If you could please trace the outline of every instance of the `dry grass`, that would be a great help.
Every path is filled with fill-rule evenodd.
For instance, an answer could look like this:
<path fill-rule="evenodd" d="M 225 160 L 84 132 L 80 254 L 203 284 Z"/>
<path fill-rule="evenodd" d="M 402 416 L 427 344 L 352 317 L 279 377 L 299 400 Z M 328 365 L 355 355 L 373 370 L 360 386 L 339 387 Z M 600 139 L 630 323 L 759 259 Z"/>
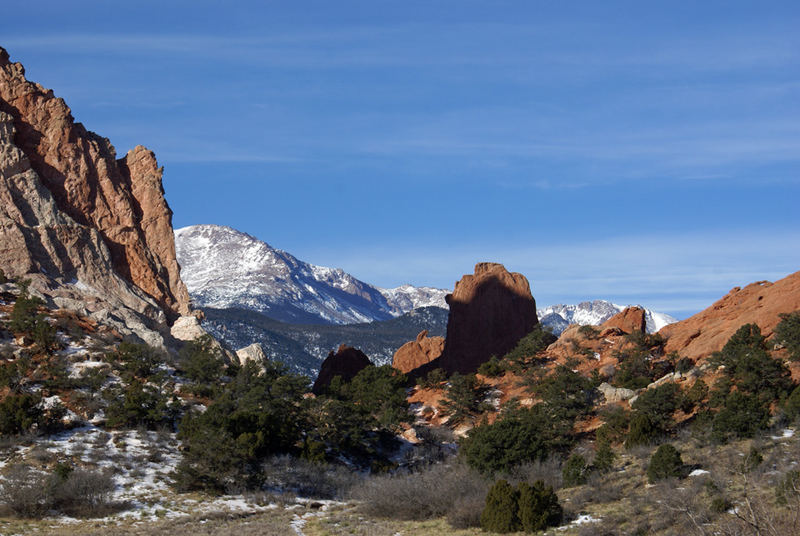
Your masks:
<path fill-rule="evenodd" d="M 135 520 L 118 520 L 106 522 L 99 521 L 65 525 L 57 524 L 46 520 L 37 522 L 15 521 L 0 521 L 0 534 L 40 534 L 46 536 L 105 536 L 111 534 L 123 536 L 177 536 L 181 535 L 204 536 L 227 536 L 233 534 L 237 536 L 285 536 L 293 534 L 290 524 L 295 515 L 295 510 L 276 509 L 265 513 L 243 516 L 229 513 L 190 517 L 179 519 L 142 522 Z"/>

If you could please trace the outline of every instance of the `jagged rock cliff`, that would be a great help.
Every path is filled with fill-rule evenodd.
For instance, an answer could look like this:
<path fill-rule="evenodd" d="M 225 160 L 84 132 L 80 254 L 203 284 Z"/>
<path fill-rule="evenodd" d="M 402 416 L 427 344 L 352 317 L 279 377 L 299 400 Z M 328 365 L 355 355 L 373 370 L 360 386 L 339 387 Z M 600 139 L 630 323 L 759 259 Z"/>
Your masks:
<path fill-rule="evenodd" d="M 10 62 L 6 51 L 0 47 L 0 267 L 10 276 L 31 278 L 34 288 L 61 307 L 77 309 L 156 344 L 160 343 L 154 330 L 163 330 L 165 323 L 189 312 L 189 296 L 179 274 L 171 223 L 171 212 L 164 198 L 160 170 L 153 153 L 142 147 L 137 147 L 119 160 L 110 141 L 75 123 L 66 104 L 51 91 L 26 80 L 23 65 Z"/>

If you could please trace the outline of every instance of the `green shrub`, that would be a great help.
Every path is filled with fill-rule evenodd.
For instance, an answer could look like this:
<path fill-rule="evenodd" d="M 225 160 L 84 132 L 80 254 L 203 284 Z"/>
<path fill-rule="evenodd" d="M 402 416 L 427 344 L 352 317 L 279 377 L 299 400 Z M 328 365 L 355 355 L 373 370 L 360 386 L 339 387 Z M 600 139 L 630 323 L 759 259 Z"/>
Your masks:
<path fill-rule="evenodd" d="M 657 333 L 650 334 L 643 331 L 634 331 L 625 335 L 625 339 L 632 344 L 639 350 L 648 354 L 651 349 L 663 347 L 665 341 L 661 335 Z"/>
<path fill-rule="evenodd" d="M 714 416 L 712 424 L 712 436 L 715 441 L 724 442 L 732 437 L 739 438 L 753 437 L 757 431 L 767 428 L 769 424 L 770 414 L 769 407 L 755 395 L 737 391 L 733 391 L 727 397 L 724 405 Z"/>
<path fill-rule="evenodd" d="M 448 423 L 455 424 L 474 417 L 487 408 L 482 404 L 487 392 L 486 386 L 473 374 L 463 375 L 456 372 L 450 378 L 444 399 L 441 403 L 442 413 L 449 416 Z"/>
<path fill-rule="evenodd" d="M 625 445 L 627 449 L 638 445 L 645 445 L 652 444 L 662 434 L 662 430 L 651 418 L 648 414 L 639 412 L 634 412 L 631 417 L 628 435 L 625 440 Z"/>
<path fill-rule="evenodd" d="M 430 389 L 437 389 L 441 387 L 441 384 L 447 380 L 447 376 L 445 372 L 442 368 L 435 368 L 428 373 L 424 378 L 418 378 L 417 383 L 420 387 Z"/>
<path fill-rule="evenodd" d="M 681 409 L 685 413 L 689 413 L 702 404 L 705 399 L 708 395 L 709 391 L 708 385 L 701 379 L 697 379 L 690 389 L 685 392 L 680 402 Z"/>
<path fill-rule="evenodd" d="M 35 424 L 39 424 L 43 422 L 45 416 L 41 406 L 41 396 L 36 394 L 26 394 L 12 394 L 7 396 L 0 404 L 0 435 L 15 435 L 30 431 Z"/>
<path fill-rule="evenodd" d="M 653 378 L 653 374 L 648 355 L 643 352 L 625 352 L 619 355 L 619 364 L 618 369 L 613 379 L 613 386 L 631 389 L 637 389 L 644 388 L 652 382 Z"/>
<path fill-rule="evenodd" d="M 159 366 L 166 361 L 166 356 L 160 351 L 145 344 L 136 344 L 128 342 L 121 342 L 115 352 L 107 356 L 105 359 L 113 364 L 118 363 L 121 370 L 127 379 L 133 377 L 146 380 L 155 374 Z"/>
<path fill-rule="evenodd" d="M 591 380 L 561 364 L 552 373 L 538 381 L 532 388 L 533 392 L 540 398 L 545 409 L 549 412 L 552 419 L 560 423 L 562 427 L 570 426 L 576 418 L 590 413 L 598 396 L 598 392 Z"/>
<path fill-rule="evenodd" d="M 199 396 L 211 396 L 218 385 L 225 368 L 225 360 L 218 346 L 214 344 L 214 340 L 207 334 L 185 344 L 181 349 L 178 356 L 178 367 L 192 383 L 190 387 L 191 392 Z"/>
<path fill-rule="evenodd" d="M 58 348 L 59 345 L 56 336 L 56 331 L 54 327 L 50 325 L 45 316 L 41 314 L 37 314 L 34 318 L 32 327 L 30 332 L 32 340 L 39 350 L 43 352 L 48 353 Z"/>
<path fill-rule="evenodd" d="M 776 326 L 774 338 L 775 342 L 785 347 L 788 351 L 791 359 L 794 361 L 800 360 L 800 311 L 796 311 L 788 314 L 781 314 L 781 322 Z"/>
<path fill-rule="evenodd" d="M 12 361 L 0 364 L 0 388 L 8 387 L 12 393 L 18 393 L 27 379 L 29 373 L 31 369 L 31 361 L 29 357 L 21 356 Z"/>
<path fill-rule="evenodd" d="M 547 327 L 537 324 L 532 331 L 519 340 L 515 348 L 506 354 L 504 358 L 518 363 L 522 362 L 544 350 L 551 344 L 558 339 Z"/>
<path fill-rule="evenodd" d="M 595 339 L 599 337 L 600 333 L 599 329 L 591 325 L 583 325 L 578 328 L 578 333 L 589 339 Z"/>
<path fill-rule="evenodd" d="M 768 353 L 765 339 L 761 334 L 760 328 L 755 324 L 745 324 L 731 337 L 720 352 L 715 353 L 712 357 L 713 362 L 726 366 L 724 371 L 738 390 L 755 395 L 764 402 L 770 403 L 786 396 L 794 387 L 789 370 L 781 361 L 773 358 Z"/>
<path fill-rule="evenodd" d="M 558 501 L 558 497 L 551 487 L 547 486 L 541 481 L 536 481 L 532 486 L 524 482 L 519 484 L 518 490 L 518 514 L 523 530 L 528 533 L 538 532 L 560 524 L 563 518 L 563 510 Z"/>
<path fill-rule="evenodd" d="M 506 533 L 518 531 L 522 526 L 518 514 L 518 508 L 519 492 L 512 487 L 506 480 L 500 479 L 490 488 L 486 498 L 486 504 L 481 515 L 480 523 L 482 530 L 498 533 Z"/>
<path fill-rule="evenodd" d="M 608 441 L 598 440 L 595 454 L 595 458 L 592 465 L 593 470 L 603 473 L 608 472 L 613 466 L 616 456 L 613 451 L 609 442 Z"/>
<path fill-rule="evenodd" d="M 498 358 L 496 356 L 492 356 L 489 360 L 481 364 L 477 372 L 484 376 L 493 378 L 501 376 L 505 373 L 505 369 Z"/>
<path fill-rule="evenodd" d="M 720 514 L 726 512 L 733 506 L 731 502 L 726 497 L 717 495 L 712 498 L 710 506 L 710 510 L 715 513 Z"/>
<path fill-rule="evenodd" d="M 577 454 L 572 454 L 566 461 L 562 469 L 562 477 L 564 487 L 572 487 L 585 484 L 587 479 L 587 475 L 589 468 L 584 458 Z"/>
<path fill-rule="evenodd" d="M 653 455 L 648 466 L 647 473 L 649 482 L 653 483 L 659 480 L 674 477 L 678 478 L 682 476 L 683 470 L 683 463 L 679 451 L 673 446 L 669 444 L 665 444 L 660 446 Z"/>
<path fill-rule="evenodd" d="M 667 382 L 659 386 L 651 389 L 647 389 L 638 396 L 632 405 L 635 414 L 646 414 L 650 421 L 657 429 L 657 434 L 663 434 L 669 429 L 673 422 L 672 415 L 678 407 L 681 397 L 681 392 L 680 387 L 676 384 L 671 382 Z"/>
<path fill-rule="evenodd" d="M 307 418 L 304 410 L 303 397 L 309 381 L 306 377 L 288 373 L 285 366 L 269 361 L 263 373 L 254 362 L 248 362 L 203 413 L 187 412 L 180 423 L 179 436 L 184 442 L 184 453 L 175 473 L 175 486 L 181 490 L 203 490 L 218 492 L 258 486 L 263 477 L 257 466 L 267 457 L 277 454 L 301 453 L 303 426 Z M 334 420 L 327 423 L 338 427 L 340 423 Z"/>
<path fill-rule="evenodd" d="M 480 518 L 480 525 L 484 530 L 497 533 L 515 532 L 520 530 L 530 533 L 538 532 L 560 524 L 563 518 L 563 510 L 553 489 L 539 480 L 530 485 L 525 482 L 520 483 L 516 490 L 505 480 L 501 478 L 490 489 L 486 497 L 486 503 Z"/>
<path fill-rule="evenodd" d="M 9 317 L 8 325 L 8 329 L 15 333 L 24 333 L 31 334 L 41 319 L 38 314 L 38 309 L 45 304 L 41 299 L 35 296 L 30 296 L 28 289 L 31 281 L 25 281 L 19 284 L 20 288 L 20 293 L 16 300 Z"/>
<path fill-rule="evenodd" d="M 364 367 L 350 382 L 341 382 L 341 377 L 335 377 L 329 386 L 327 396 L 349 403 L 354 411 L 362 417 L 363 425 L 368 428 L 379 426 L 394 432 L 399 432 L 401 425 L 412 420 L 408 410 L 406 394 L 407 377 L 389 365 Z"/>
<path fill-rule="evenodd" d="M 528 409 L 522 408 L 505 414 L 492 424 L 482 424 L 473 428 L 460 442 L 460 454 L 469 466 L 485 474 L 493 474 L 509 470 L 513 467 L 529 462 L 546 459 L 553 453 L 564 450 L 570 446 L 573 440 L 570 434 L 571 424 L 554 423 L 540 403 Z"/>
<path fill-rule="evenodd" d="M 800 386 L 797 386 L 787 398 L 784 405 L 784 409 L 788 418 L 791 420 L 796 420 L 800 415 Z"/>
<path fill-rule="evenodd" d="M 108 389 L 104 394 L 109 403 L 106 409 L 107 424 L 111 427 L 130 427 L 144 426 L 151 429 L 165 425 L 171 425 L 174 421 L 179 408 L 177 400 L 172 400 L 155 385 L 145 383 L 138 379 L 133 379 L 126 387 L 118 386 Z"/>
<path fill-rule="evenodd" d="M 630 421 L 630 413 L 626 411 L 618 406 L 613 406 L 610 408 L 606 409 L 601 413 L 604 423 L 598 430 L 596 436 L 599 441 L 603 441 L 611 443 L 622 443 L 627 437 Z"/>
<path fill-rule="evenodd" d="M 693 369 L 695 365 L 695 361 L 687 357 L 679 359 L 676 363 L 675 367 L 676 371 L 682 374 L 686 373 Z"/>

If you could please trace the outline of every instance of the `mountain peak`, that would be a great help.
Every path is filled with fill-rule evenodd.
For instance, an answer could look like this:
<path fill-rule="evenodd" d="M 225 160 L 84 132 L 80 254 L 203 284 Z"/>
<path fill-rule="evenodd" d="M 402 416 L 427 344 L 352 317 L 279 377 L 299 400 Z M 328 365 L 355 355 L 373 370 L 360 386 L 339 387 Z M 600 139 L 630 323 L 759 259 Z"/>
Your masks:
<path fill-rule="evenodd" d="M 230 227 L 214 225 L 196 225 L 179 229 L 175 233 L 177 252 L 183 278 L 195 303 L 199 306 L 224 309 L 237 307 L 254 310 L 280 321 L 295 323 L 324 324 L 342 324 L 386 320 L 403 314 L 415 308 L 432 305 L 446 307 L 444 300 L 445 290 L 405 285 L 392 289 L 382 289 L 361 281 L 341 269 L 315 265 L 302 261 L 285 251 L 274 248 L 262 240 Z"/>
<path fill-rule="evenodd" d="M 630 306 L 615 304 L 605 300 L 582 301 L 578 305 L 557 304 L 540 309 L 536 312 L 542 324 L 551 328 L 555 334 L 560 334 L 569 324 L 592 325 L 599 326 Z M 665 326 L 678 321 L 674 317 L 645 308 L 640 305 L 631 305 L 644 309 L 645 319 L 645 326 L 648 333 L 653 333 Z"/>

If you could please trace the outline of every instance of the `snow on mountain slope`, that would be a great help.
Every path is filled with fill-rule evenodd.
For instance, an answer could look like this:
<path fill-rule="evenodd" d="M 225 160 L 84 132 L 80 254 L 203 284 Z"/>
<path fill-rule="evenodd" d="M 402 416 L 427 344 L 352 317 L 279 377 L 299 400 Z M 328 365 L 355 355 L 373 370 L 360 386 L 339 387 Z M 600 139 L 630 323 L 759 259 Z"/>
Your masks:
<path fill-rule="evenodd" d="M 263 241 L 229 227 L 213 225 L 198 225 L 175 230 L 176 249 L 182 277 L 195 304 L 202 307 L 224 308 L 241 307 L 258 311 L 274 319 L 290 323 L 341 324 L 386 320 L 403 314 L 415 308 L 432 305 L 447 307 L 444 302 L 445 290 L 406 285 L 393 289 L 380 289 L 359 280 L 341 270 L 309 264 L 299 260 L 287 252 L 273 248 Z"/>
<path fill-rule="evenodd" d="M 536 310 L 542 324 L 552 327 L 554 333 L 559 334 L 570 324 L 593 325 L 599 325 L 627 307 L 602 300 L 595 300 L 590 302 L 582 302 L 576 305 L 559 304 Z M 669 315 L 645 309 L 646 328 L 649 333 L 656 332 L 666 325 L 678 321 Z"/>
<path fill-rule="evenodd" d="M 444 298 L 449 291 L 430 287 L 416 287 L 407 284 L 391 289 L 378 289 L 386 298 L 389 304 L 399 311 L 404 313 L 416 308 L 425 307 L 439 307 L 445 309 L 449 308 Z"/>

